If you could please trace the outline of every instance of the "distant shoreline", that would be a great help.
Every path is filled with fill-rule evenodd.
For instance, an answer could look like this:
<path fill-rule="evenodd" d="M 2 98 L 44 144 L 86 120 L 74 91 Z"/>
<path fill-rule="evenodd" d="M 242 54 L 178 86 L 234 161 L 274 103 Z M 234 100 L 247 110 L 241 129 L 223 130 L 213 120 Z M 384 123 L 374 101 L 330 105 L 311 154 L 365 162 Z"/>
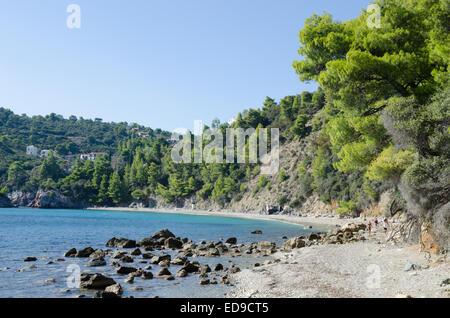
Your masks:
<path fill-rule="evenodd" d="M 127 212 L 160 213 L 187 214 L 194 215 L 217 216 L 241 218 L 272 221 L 284 222 L 303 226 L 307 227 L 311 226 L 314 228 L 322 230 L 330 230 L 349 222 L 354 222 L 358 219 L 342 219 L 330 217 L 304 217 L 285 215 L 268 215 L 251 212 L 246 213 L 242 212 L 220 211 L 192 210 L 180 208 L 139 208 L 117 207 L 97 207 L 95 208 L 87 208 L 87 210 Z"/>

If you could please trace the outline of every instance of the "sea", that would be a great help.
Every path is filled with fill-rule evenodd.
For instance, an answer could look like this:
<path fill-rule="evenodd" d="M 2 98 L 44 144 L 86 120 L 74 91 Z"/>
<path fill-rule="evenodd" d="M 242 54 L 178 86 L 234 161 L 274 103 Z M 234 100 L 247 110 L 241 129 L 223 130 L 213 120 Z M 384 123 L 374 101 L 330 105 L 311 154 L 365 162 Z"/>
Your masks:
<path fill-rule="evenodd" d="M 95 292 L 73 288 L 74 276 L 78 270 L 82 273 L 102 273 L 120 283 L 124 291 L 123 296 L 132 296 L 136 298 L 163 297 L 178 298 L 223 297 L 230 287 L 221 284 L 200 286 L 198 274 L 169 281 L 156 277 L 150 281 L 137 278 L 132 285 L 122 281 L 127 277 L 115 274 L 113 267 L 108 264 L 103 267 L 86 267 L 88 259 L 70 258 L 60 261 L 64 253 L 71 248 L 79 249 L 90 246 L 95 249 L 109 249 L 104 245 L 111 237 L 123 237 L 138 241 L 144 237 L 148 237 L 160 229 L 166 228 L 180 238 L 186 237 L 195 242 L 224 240 L 235 236 L 240 244 L 262 241 L 271 241 L 280 244 L 284 241 L 283 236 L 292 237 L 303 235 L 315 231 L 300 225 L 277 221 L 258 220 L 245 218 L 171 213 L 82 210 L 56 210 L 20 208 L 1 208 L 0 213 L 0 298 L 69 298 L 82 296 L 93 297 Z M 256 262 L 264 262 L 267 258 L 259 258 L 243 255 L 242 257 L 228 258 L 223 257 L 211 258 L 195 258 L 203 265 L 208 264 L 212 269 L 218 262 L 229 268 L 231 263 L 242 268 L 252 267 Z M 136 262 L 125 266 L 143 267 L 150 265 L 137 263 L 140 257 L 136 257 Z M 153 265 L 151 270 L 155 277 L 160 269 L 157 265 Z M 37 262 L 24 262 L 25 257 L 37 257 Z M 178 266 L 171 265 L 169 269 L 175 277 Z M 262 230 L 262 235 L 251 234 L 255 229 Z M 53 284 L 45 281 L 50 279 L 54 279 Z"/>

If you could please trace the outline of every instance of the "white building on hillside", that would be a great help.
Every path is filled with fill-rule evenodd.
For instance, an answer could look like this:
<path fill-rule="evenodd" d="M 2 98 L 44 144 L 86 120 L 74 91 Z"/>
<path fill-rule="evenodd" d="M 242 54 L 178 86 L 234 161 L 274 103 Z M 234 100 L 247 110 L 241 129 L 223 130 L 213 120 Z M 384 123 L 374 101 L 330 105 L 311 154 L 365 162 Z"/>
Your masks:
<path fill-rule="evenodd" d="M 80 155 L 80 159 L 83 160 L 89 160 L 94 161 L 100 156 L 105 155 L 105 153 L 99 152 L 101 153 L 96 153 L 82 154 Z"/>
<path fill-rule="evenodd" d="M 47 158 L 49 156 L 50 150 L 41 150 L 40 155 L 41 158 Z"/>
<path fill-rule="evenodd" d="M 38 149 L 35 146 L 31 145 L 29 146 L 27 146 L 26 150 L 26 154 L 29 155 L 36 157 L 37 157 L 38 153 Z"/>

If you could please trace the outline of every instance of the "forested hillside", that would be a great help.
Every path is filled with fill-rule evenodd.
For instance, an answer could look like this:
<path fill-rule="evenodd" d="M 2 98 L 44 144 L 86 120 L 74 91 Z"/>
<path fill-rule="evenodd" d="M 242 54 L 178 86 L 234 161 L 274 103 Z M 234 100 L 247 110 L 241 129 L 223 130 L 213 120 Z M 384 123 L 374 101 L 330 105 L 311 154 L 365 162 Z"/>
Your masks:
<path fill-rule="evenodd" d="M 263 104 L 239 113 L 233 124 L 214 122 L 210 126 L 223 131 L 227 128 L 258 128 L 279 127 L 282 151 L 298 145 L 289 162 L 285 162 L 276 177 L 263 176 L 257 164 L 174 164 L 170 155 L 169 135 L 157 130 L 141 127 L 134 131 L 127 123 L 103 123 L 99 120 L 66 119 L 54 114 L 44 117 L 19 116 L 0 108 L 0 152 L 1 156 L 0 181 L 5 194 L 14 190 L 36 191 L 40 189 L 57 190 L 76 201 L 99 205 L 129 204 L 133 200 L 147 205 L 149 197 L 162 198 L 167 204 L 180 205 L 188 198 L 197 202 L 213 202 L 221 207 L 234 206 L 243 199 L 277 187 L 281 189 L 276 201 L 268 203 L 298 209 L 314 194 L 323 202 L 337 204 L 337 213 L 357 213 L 379 200 L 380 193 L 390 188 L 394 193 L 396 212 L 403 212 L 417 227 L 430 223 L 445 245 L 449 243 L 450 151 L 450 98 L 449 75 L 450 41 L 450 2 L 443 0 L 389 0 L 376 2 L 382 10 L 380 28 L 373 28 L 366 23 L 370 13 L 364 11 L 355 19 L 342 22 L 336 21 L 328 14 L 310 16 L 299 35 L 301 60 L 293 62 L 293 66 L 301 81 L 318 81 L 320 88 L 315 92 L 304 92 L 276 101 L 268 96 Z M 107 152 L 94 162 L 75 160 L 68 165 L 61 159 L 64 155 L 85 152 Z M 27 157 L 23 151 L 30 143 L 41 149 L 55 150 L 46 160 Z M 138 136 L 137 130 L 148 132 L 149 138 Z"/>

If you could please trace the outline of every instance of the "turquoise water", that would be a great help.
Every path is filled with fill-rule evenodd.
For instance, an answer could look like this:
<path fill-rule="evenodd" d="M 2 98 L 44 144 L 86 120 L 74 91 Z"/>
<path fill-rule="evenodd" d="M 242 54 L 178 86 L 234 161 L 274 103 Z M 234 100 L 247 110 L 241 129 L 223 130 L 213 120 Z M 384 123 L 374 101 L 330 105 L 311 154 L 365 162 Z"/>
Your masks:
<path fill-rule="evenodd" d="M 67 288 L 66 280 L 70 274 L 66 271 L 69 264 L 78 264 L 83 272 L 99 272 L 110 276 L 120 283 L 125 290 L 124 296 L 131 295 L 138 297 L 221 297 L 227 288 L 219 285 L 204 287 L 198 285 L 199 279 L 195 276 L 169 281 L 157 278 L 147 281 L 136 279 L 132 286 L 121 281 L 127 277 L 115 275 L 111 266 L 93 268 L 85 267 L 86 259 L 68 259 L 64 262 L 56 262 L 55 259 L 60 258 L 64 252 L 73 247 L 78 249 L 89 246 L 96 248 L 106 249 L 105 244 L 111 237 L 124 237 L 137 240 L 149 236 L 160 229 L 167 228 L 180 237 L 187 237 L 195 242 L 203 240 L 214 241 L 231 237 L 237 237 L 239 243 L 247 243 L 265 240 L 273 241 L 280 244 L 284 235 L 290 237 L 302 235 L 311 231 L 297 225 L 280 222 L 216 216 L 204 216 L 180 214 L 77 210 L 56 210 L 12 209 L 0 209 L 0 297 L 74 297 L 80 294 L 79 290 Z M 227 266 L 229 259 L 219 258 L 199 258 L 200 263 L 212 266 L 219 262 Z M 232 258 L 233 263 L 243 266 L 249 266 L 256 261 L 253 257 Z M 24 262 L 23 258 L 30 256 L 38 258 L 37 262 Z M 263 235 L 253 235 L 249 233 L 257 228 L 263 231 Z M 18 273 L 19 269 L 35 264 L 35 268 Z M 56 282 L 52 284 L 43 282 L 54 277 Z M 131 287 L 142 287 L 143 291 L 132 291 Z M 156 274 L 159 268 L 153 265 L 152 273 Z M 175 274 L 177 267 L 171 266 L 170 270 Z M 147 266 L 135 262 L 132 266 Z M 92 296 L 83 290 L 83 295 Z M 49 261 L 54 261 L 54 264 L 45 264 Z"/>

